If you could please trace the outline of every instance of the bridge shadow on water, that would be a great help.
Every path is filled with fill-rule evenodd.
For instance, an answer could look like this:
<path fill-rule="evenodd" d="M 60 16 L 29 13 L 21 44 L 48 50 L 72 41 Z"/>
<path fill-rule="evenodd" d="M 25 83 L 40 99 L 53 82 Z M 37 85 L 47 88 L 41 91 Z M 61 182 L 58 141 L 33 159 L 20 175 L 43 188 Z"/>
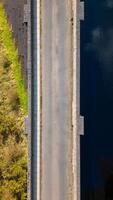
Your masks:
<path fill-rule="evenodd" d="M 81 113 L 85 118 L 85 128 L 84 136 L 81 136 L 81 200 L 113 200 L 113 1 L 111 0 L 103 1 L 105 0 L 96 1 L 98 0 L 86 0 L 85 13 L 85 21 L 81 23 Z"/>

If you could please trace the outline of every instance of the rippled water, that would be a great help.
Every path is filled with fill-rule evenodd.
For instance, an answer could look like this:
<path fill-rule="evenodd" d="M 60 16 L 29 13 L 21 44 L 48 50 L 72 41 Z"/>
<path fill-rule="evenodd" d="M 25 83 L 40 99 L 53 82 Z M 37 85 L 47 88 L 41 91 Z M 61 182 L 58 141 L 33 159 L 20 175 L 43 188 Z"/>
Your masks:
<path fill-rule="evenodd" d="M 85 135 L 81 137 L 81 200 L 113 200 L 113 0 L 85 0 L 85 21 L 81 23 L 81 113 L 85 118 Z"/>

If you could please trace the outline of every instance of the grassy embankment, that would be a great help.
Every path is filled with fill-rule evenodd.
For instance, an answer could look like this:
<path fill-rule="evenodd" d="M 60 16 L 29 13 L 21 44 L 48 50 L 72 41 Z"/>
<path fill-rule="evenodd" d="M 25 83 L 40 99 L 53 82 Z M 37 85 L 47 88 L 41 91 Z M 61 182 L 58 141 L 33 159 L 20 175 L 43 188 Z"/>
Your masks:
<path fill-rule="evenodd" d="M 15 46 L 9 24 L 8 25 L 7 19 L 4 8 L 0 3 L 0 200 L 27 200 L 27 140 L 24 134 L 24 119 L 27 112 L 27 92 L 24 88 L 24 84 L 21 73 L 21 67 L 20 63 L 18 59 L 18 52 Z"/>
<path fill-rule="evenodd" d="M 0 40 L 5 48 L 7 56 L 7 59 L 10 61 L 12 70 L 13 70 L 13 75 L 15 80 L 17 93 L 19 97 L 21 106 L 23 107 L 25 113 L 27 113 L 27 92 L 24 87 L 24 83 L 21 72 L 21 65 L 18 59 L 18 51 L 15 47 L 15 45 L 13 40 L 12 38 L 12 34 L 9 25 L 7 21 L 7 17 L 3 8 L 2 4 L 0 4 Z"/>

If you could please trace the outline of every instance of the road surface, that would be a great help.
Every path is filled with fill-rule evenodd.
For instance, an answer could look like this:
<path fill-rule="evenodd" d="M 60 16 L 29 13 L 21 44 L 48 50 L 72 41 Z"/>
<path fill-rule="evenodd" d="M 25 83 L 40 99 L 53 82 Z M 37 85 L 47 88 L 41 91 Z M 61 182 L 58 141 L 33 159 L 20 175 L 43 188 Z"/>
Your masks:
<path fill-rule="evenodd" d="M 80 184 L 80 175 L 79 177 L 80 169 L 79 157 L 80 139 L 79 131 L 80 125 L 79 94 L 79 36 L 80 38 L 79 29 L 80 17 L 83 17 L 79 11 L 80 2 L 74 1 L 76 2 L 65 0 L 44 0 L 40 1 L 34 0 L 32 3 L 32 52 L 33 71 L 32 96 L 32 103 L 33 107 L 32 112 L 32 152 L 31 156 L 32 170 L 32 192 L 31 192 L 33 200 L 79 200 Z"/>

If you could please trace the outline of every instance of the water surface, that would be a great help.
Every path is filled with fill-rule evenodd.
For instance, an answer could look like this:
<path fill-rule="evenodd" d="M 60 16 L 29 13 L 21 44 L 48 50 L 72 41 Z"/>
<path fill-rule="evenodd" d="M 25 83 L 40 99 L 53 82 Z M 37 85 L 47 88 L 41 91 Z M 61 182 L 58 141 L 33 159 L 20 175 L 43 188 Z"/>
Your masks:
<path fill-rule="evenodd" d="M 85 135 L 81 137 L 81 200 L 113 200 L 113 0 L 86 0 L 85 5 L 85 21 L 81 23 L 81 113 L 85 118 Z"/>

